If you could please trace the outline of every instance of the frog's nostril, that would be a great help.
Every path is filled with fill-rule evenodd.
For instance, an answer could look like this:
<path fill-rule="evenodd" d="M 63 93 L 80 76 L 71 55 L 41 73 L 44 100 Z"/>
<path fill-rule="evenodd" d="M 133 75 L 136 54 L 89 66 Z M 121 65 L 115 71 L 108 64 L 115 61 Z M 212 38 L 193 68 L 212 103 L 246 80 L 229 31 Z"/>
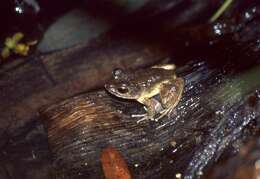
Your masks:
<path fill-rule="evenodd" d="M 105 89 L 113 91 L 114 89 L 113 85 L 105 84 Z"/>

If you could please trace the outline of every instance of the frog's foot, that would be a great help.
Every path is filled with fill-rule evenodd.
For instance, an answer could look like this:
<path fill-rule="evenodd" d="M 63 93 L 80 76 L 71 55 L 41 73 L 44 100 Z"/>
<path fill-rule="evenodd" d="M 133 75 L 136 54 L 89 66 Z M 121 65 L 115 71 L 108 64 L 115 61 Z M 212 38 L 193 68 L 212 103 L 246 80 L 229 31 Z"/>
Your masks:
<path fill-rule="evenodd" d="M 158 121 L 165 116 L 170 113 L 170 111 L 174 108 L 167 108 L 169 109 L 165 109 L 161 111 L 160 112 L 160 116 L 154 119 L 156 122 Z"/>
<path fill-rule="evenodd" d="M 137 124 L 143 121 L 149 120 L 149 117 L 147 116 L 142 117 L 141 119 L 137 120 Z"/>
<path fill-rule="evenodd" d="M 159 120 L 165 116 L 166 115 L 162 115 L 162 113 L 160 116 L 154 119 L 154 121 L 158 122 Z"/>
<path fill-rule="evenodd" d="M 143 117 L 144 117 L 148 115 L 145 113 L 143 114 L 133 114 L 130 116 L 134 118 Z"/>
<path fill-rule="evenodd" d="M 143 114 L 132 114 L 131 117 L 137 118 L 141 118 L 136 122 L 139 123 L 146 120 L 152 120 L 153 122 L 154 118 L 145 113 Z"/>
<path fill-rule="evenodd" d="M 159 120 L 160 119 L 166 115 L 167 115 L 168 111 L 164 110 L 165 111 L 161 111 L 165 113 L 160 114 L 160 116 L 156 118 L 152 117 L 147 114 L 135 114 L 131 115 L 131 117 L 140 118 L 137 122 L 138 123 L 143 122 L 141 121 L 149 120 L 153 121 L 158 122 Z"/>

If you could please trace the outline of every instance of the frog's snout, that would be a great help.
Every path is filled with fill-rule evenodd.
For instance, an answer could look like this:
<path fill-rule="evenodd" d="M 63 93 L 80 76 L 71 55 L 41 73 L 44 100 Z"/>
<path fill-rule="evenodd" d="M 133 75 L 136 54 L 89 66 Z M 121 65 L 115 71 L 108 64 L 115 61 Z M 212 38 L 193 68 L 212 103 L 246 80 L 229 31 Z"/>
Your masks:
<path fill-rule="evenodd" d="M 115 89 L 114 85 L 110 84 L 105 84 L 104 88 L 105 86 L 105 90 L 106 88 L 109 92 L 110 91 L 114 92 L 115 90 Z"/>

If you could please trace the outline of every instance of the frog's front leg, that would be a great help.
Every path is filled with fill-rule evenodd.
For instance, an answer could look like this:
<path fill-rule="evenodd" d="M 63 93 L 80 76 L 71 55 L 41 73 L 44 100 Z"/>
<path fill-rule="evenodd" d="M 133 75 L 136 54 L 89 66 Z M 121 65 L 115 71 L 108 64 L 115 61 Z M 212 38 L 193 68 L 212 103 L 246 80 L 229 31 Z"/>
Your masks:
<path fill-rule="evenodd" d="M 173 109 L 176 107 L 180 100 L 181 99 L 184 87 L 184 80 L 181 78 L 177 78 L 175 79 L 163 84 L 162 85 L 160 89 L 160 96 L 161 100 L 164 110 L 161 110 L 160 113 L 159 117 L 156 118 L 157 121 L 166 115 Z"/>
<path fill-rule="evenodd" d="M 144 114 L 133 114 L 132 117 L 142 117 L 141 119 L 137 121 L 138 123 L 144 120 L 154 120 L 154 116 L 159 113 L 163 109 L 161 103 L 157 100 L 153 98 L 141 98 L 143 99 L 138 99 L 139 102 L 145 105 L 144 108 L 145 106 L 146 113 Z"/>

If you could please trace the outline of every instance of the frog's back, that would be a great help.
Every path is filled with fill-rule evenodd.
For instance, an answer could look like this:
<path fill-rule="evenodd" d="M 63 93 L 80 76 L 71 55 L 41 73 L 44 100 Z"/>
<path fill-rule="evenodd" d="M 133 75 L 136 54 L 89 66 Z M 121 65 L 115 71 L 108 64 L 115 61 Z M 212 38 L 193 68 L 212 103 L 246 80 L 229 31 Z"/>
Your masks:
<path fill-rule="evenodd" d="M 172 78 L 175 78 L 175 74 L 174 70 L 167 70 L 159 68 L 147 68 L 149 69 L 139 70 L 133 73 L 133 78 L 131 79 L 136 81 L 135 82 L 139 84 L 147 83 L 148 86 L 152 85 L 152 84 L 166 80 L 168 80 Z"/>

